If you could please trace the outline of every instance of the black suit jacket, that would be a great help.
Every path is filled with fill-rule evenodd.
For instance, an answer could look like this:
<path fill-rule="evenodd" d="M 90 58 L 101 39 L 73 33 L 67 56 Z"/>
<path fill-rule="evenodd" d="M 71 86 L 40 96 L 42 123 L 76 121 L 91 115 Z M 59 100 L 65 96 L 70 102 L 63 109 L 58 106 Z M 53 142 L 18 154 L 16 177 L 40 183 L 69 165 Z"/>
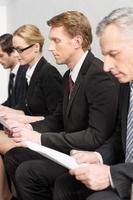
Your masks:
<path fill-rule="evenodd" d="M 119 105 L 118 122 L 116 130 L 114 137 L 111 138 L 109 142 L 98 149 L 97 151 L 102 154 L 105 163 L 113 164 L 111 166 L 111 175 L 116 191 L 121 198 L 130 198 L 131 192 L 131 185 L 133 181 L 133 163 L 125 163 L 126 145 L 126 140 L 127 124 L 127 120 L 129 104 L 130 94 L 130 90 L 129 83 L 125 84 L 121 84 L 121 87 L 119 101 Z M 109 162 L 112 161 L 112 163 Z"/>
<path fill-rule="evenodd" d="M 23 83 L 24 83 L 25 76 L 27 69 L 28 66 L 26 65 L 20 65 L 17 73 L 15 83 L 14 90 L 14 94 L 15 98 L 14 105 L 11 104 L 11 100 L 10 98 L 12 97 L 8 96 L 7 100 L 3 103 L 2 104 L 2 105 L 10 107 L 16 109 L 20 106 L 18 105 L 21 105 L 21 102 L 23 98 L 22 97 L 24 93 L 25 88 L 24 87 Z"/>
<path fill-rule="evenodd" d="M 63 131 L 58 133 L 50 132 L 42 134 L 41 141 L 43 145 L 56 149 L 69 154 L 70 150 L 74 148 L 75 149 L 94 150 L 102 144 L 110 137 L 113 131 L 115 124 L 115 119 L 117 111 L 118 95 L 118 91 L 119 85 L 117 81 L 109 74 L 105 73 L 103 70 L 103 63 L 90 52 L 89 52 L 83 63 L 74 86 L 71 96 L 70 101 L 68 95 L 68 78 L 70 71 L 67 71 L 64 76 L 63 86 L 64 90 L 64 96 L 62 109 L 63 113 L 63 123 L 64 127 Z M 33 125 L 34 129 L 42 132 L 44 130 L 45 132 L 46 126 L 51 126 L 51 121 L 53 122 L 56 117 L 57 117 L 59 112 L 58 111 L 56 116 L 53 120 L 48 118 L 43 121 L 38 122 Z M 60 105 L 57 110 L 61 110 Z"/>
<path fill-rule="evenodd" d="M 45 116 L 52 114 L 56 108 L 58 100 L 62 95 L 62 78 L 60 74 L 55 67 L 54 67 L 43 58 L 45 57 L 42 57 L 37 64 L 36 68 L 35 69 L 31 78 L 30 83 L 27 89 L 24 101 L 23 102 L 20 107 L 20 109 L 24 111 L 26 115 L 37 116 Z"/>

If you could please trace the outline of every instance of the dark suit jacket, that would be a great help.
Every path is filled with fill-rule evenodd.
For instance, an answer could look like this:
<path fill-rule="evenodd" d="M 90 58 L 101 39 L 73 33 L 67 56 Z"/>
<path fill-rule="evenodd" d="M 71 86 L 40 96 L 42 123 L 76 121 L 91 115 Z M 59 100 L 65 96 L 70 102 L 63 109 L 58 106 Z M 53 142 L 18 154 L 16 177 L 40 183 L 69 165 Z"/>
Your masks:
<path fill-rule="evenodd" d="M 105 163 L 113 164 L 115 163 L 116 164 L 111 166 L 111 174 L 112 178 L 116 191 L 121 198 L 130 198 L 131 192 L 131 184 L 133 181 L 133 163 L 125 163 L 126 143 L 127 122 L 128 111 L 130 95 L 130 90 L 129 83 L 125 84 L 122 84 L 121 87 L 119 101 L 119 106 L 118 121 L 117 130 L 114 135 L 114 136 L 110 141 L 109 143 L 104 145 L 97 150 L 98 152 L 102 154 Z M 110 161 L 114 162 L 110 163 Z"/>
<path fill-rule="evenodd" d="M 24 101 L 23 102 L 20 107 L 20 109 L 24 111 L 26 115 L 37 116 L 46 116 L 52 114 L 56 108 L 58 100 L 62 95 L 62 78 L 60 74 L 55 67 L 54 67 L 43 58 L 45 57 L 42 57 L 37 64 L 37 65 L 35 69 L 31 78 L 30 83 L 27 89 Z"/>
<path fill-rule="evenodd" d="M 21 105 L 22 97 L 22 96 L 24 92 L 24 86 L 23 84 L 25 76 L 27 69 L 27 65 L 20 65 L 20 66 L 17 73 L 15 83 L 14 90 L 14 94 L 15 98 L 14 105 L 11 104 L 11 100 L 9 95 L 7 99 L 2 105 L 7 106 L 12 108 L 16 108 L 16 110 L 19 106 L 20 103 Z"/>
<path fill-rule="evenodd" d="M 73 89 L 70 100 L 68 96 L 68 78 L 70 71 L 67 71 L 64 76 L 63 86 L 64 88 L 64 97 L 62 109 L 63 111 L 63 119 L 64 131 L 58 133 L 50 132 L 42 134 L 41 141 L 43 145 L 56 149 L 69 154 L 70 150 L 74 148 L 75 149 L 94 150 L 102 144 L 110 137 L 114 129 L 115 123 L 115 119 L 117 111 L 118 95 L 118 91 L 119 85 L 117 81 L 111 75 L 104 72 L 103 69 L 103 63 L 90 52 L 89 52 L 86 57 L 82 66 L 79 73 Z M 43 132 L 48 124 L 50 127 L 52 119 L 47 118 L 43 121 L 38 122 L 33 125 L 34 129 Z"/>

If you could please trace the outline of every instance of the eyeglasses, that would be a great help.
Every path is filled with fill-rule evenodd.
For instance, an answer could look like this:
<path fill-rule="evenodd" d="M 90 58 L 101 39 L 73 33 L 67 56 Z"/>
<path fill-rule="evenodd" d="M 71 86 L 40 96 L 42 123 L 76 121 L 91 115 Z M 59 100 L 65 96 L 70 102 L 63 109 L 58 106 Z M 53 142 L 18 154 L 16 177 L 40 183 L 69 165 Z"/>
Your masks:
<path fill-rule="evenodd" d="M 22 49 L 20 48 L 15 48 L 14 46 L 14 48 L 18 53 L 22 53 L 26 50 L 32 47 L 33 46 L 35 45 L 33 44 L 31 45 L 30 45 L 27 47 Z"/>

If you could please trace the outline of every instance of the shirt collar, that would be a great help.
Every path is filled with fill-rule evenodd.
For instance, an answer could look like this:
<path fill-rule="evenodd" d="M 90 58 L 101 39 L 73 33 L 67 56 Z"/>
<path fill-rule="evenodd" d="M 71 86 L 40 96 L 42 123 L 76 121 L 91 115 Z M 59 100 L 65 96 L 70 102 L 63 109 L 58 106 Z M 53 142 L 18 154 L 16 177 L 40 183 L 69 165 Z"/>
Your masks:
<path fill-rule="evenodd" d="M 13 69 L 11 70 L 11 74 L 12 72 L 16 77 L 20 64 L 21 63 L 17 63 Z"/>
<path fill-rule="evenodd" d="M 75 83 L 76 80 L 79 72 L 84 61 L 88 53 L 88 49 L 82 56 L 78 62 L 73 69 L 72 71 L 71 69 L 70 75 L 74 83 Z"/>
<path fill-rule="evenodd" d="M 35 64 L 30 67 L 29 66 L 26 72 L 26 76 L 27 82 L 29 84 L 32 76 L 36 67 L 36 66 L 39 61 L 39 59 Z"/>

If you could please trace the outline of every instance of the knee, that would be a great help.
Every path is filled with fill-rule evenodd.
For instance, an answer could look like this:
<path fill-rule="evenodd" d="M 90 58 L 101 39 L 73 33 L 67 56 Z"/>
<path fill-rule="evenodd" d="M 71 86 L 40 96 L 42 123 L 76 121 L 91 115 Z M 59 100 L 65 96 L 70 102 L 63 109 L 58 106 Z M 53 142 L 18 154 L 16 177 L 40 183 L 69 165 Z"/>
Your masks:
<path fill-rule="evenodd" d="M 6 152 L 4 156 L 5 166 L 7 169 L 10 169 L 11 167 L 12 162 L 13 164 L 14 153 L 15 155 L 14 149 L 15 148 L 11 149 L 7 152 Z"/>
<path fill-rule="evenodd" d="M 24 179 L 22 178 L 26 176 L 25 172 L 26 174 L 25 170 L 25 167 L 22 166 L 25 164 L 21 163 L 23 164 L 20 164 L 16 170 L 15 177 L 16 180 L 19 180 Z"/>
<path fill-rule="evenodd" d="M 16 183 L 17 185 L 21 183 L 22 184 L 24 184 L 22 183 L 26 181 L 26 179 L 29 179 L 29 174 L 30 168 L 28 160 L 27 162 L 24 162 L 19 165 L 16 170 L 15 177 Z"/>

